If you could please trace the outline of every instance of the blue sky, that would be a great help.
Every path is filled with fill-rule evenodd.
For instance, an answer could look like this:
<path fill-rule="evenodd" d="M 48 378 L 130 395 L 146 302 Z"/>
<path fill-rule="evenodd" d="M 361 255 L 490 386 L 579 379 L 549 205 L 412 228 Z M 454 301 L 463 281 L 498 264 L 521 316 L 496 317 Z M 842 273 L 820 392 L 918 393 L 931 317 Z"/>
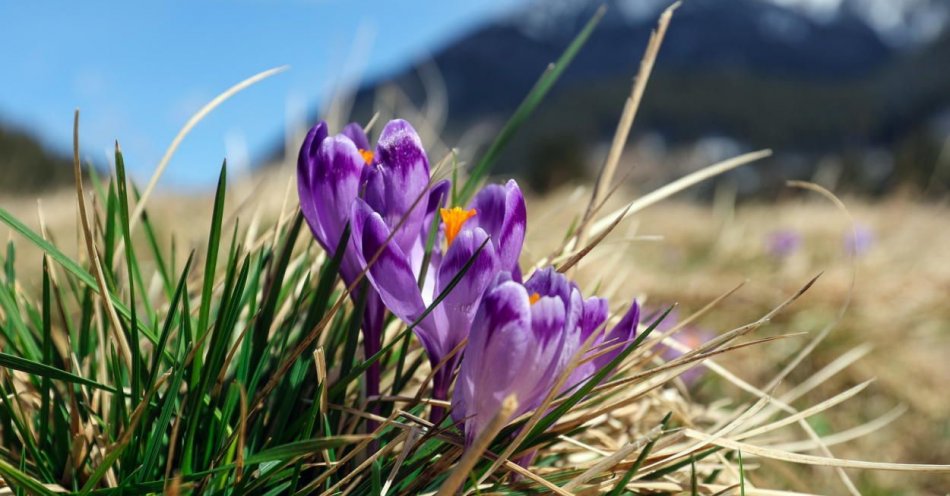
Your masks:
<path fill-rule="evenodd" d="M 328 0 L 295 1 L 111 2 L 27 2 L 0 0 L 0 119 L 31 130 L 48 146 L 67 152 L 71 142 L 71 116 L 74 109 L 81 108 L 81 140 L 84 157 L 103 164 L 116 138 L 121 143 L 130 172 L 140 182 L 147 180 L 168 144 L 188 118 L 209 100 L 233 84 L 259 71 L 287 63 L 291 69 L 253 86 L 223 104 L 190 133 L 171 162 L 162 183 L 167 189 L 206 187 L 214 182 L 222 159 L 227 155 L 230 163 L 248 162 L 239 143 L 245 143 L 251 157 L 258 156 L 280 139 L 289 109 L 314 109 L 339 79 L 370 78 L 399 68 L 479 24 L 488 17 L 510 10 L 520 0 L 440 1 L 362 1 Z"/>

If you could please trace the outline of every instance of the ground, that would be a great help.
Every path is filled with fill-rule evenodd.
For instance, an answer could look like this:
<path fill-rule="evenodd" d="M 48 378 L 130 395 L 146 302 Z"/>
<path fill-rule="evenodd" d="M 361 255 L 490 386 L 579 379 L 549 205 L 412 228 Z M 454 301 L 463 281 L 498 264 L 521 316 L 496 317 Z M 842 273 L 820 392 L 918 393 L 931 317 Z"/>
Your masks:
<path fill-rule="evenodd" d="M 806 407 L 870 378 L 877 379 L 864 393 L 832 409 L 830 413 L 811 419 L 818 432 L 840 432 L 883 415 L 902 404 L 908 410 L 893 422 L 860 439 L 832 448 L 839 457 L 892 462 L 945 463 L 950 459 L 950 405 L 945 390 L 950 381 L 950 308 L 946 303 L 950 282 L 948 208 L 942 204 L 923 204 L 904 197 L 872 202 L 852 197 L 843 199 L 857 229 L 872 234 L 868 247 L 852 259 L 845 244 L 852 227 L 848 214 L 815 193 L 777 204 L 761 202 L 716 206 L 669 202 L 651 207 L 612 234 L 589 260 L 582 263 L 578 276 L 589 287 L 615 288 L 616 297 L 642 296 L 654 308 L 678 302 L 680 315 L 688 315 L 743 282 L 741 289 L 700 319 L 699 326 L 721 333 L 759 318 L 820 272 L 821 277 L 805 295 L 758 332 L 759 336 L 806 331 L 807 335 L 729 354 L 719 361 L 751 384 L 764 385 L 810 337 L 844 313 L 828 337 L 777 392 L 787 391 L 850 350 L 867 354 L 794 404 Z M 560 241 L 550 236 L 555 229 L 538 229 L 538 225 L 567 226 L 578 209 L 562 207 L 577 204 L 568 191 L 531 202 L 530 248 L 539 255 Z M 852 476 L 866 492 L 944 493 L 950 484 L 946 476 L 853 472 Z M 695 389 L 697 400 L 711 402 L 726 397 L 743 398 L 736 388 L 717 378 L 708 378 Z M 786 257 L 770 254 L 769 237 L 778 231 L 799 234 L 802 244 Z M 792 490 L 818 491 L 808 473 L 780 471 L 781 478 L 795 473 Z M 834 494 L 843 490 L 829 469 L 815 469 L 815 480 L 829 480 L 826 491 Z M 631 199 L 635 192 L 617 194 Z"/>
<path fill-rule="evenodd" d="M 669 200 L 645 210 L 623 224 L 587 257 L 573 273 L 587 293 L 609 295 L 615 310 L 635 296 L 650 310 L 676 303 L 683 318 L 742 283 L 742 288 L 699 319 L 696 325 L 718 334 L 757 319 L 820 273 L 821 277 L 805 295 L 748 338 L 793 333 L 806 334 L 731 353 L 717 360 L 747 382 L 763 387 L 810 338 L 832 323 L 835 329 L 777 390 L 778 395 L 790 391 L 842 356 L 859 358 L 793 403 L 806 408 L 866 379 L 877 379 L 864 393 L 809 421 L 820 434 L 827 435 L 865 424 L 905 405 L 907 410 L 895 420 L 858 439 L 831 446 L 836 457 L 890 462 L 943 463 L 950 461 L 950 405 L 944 390 L 950 379 L 950 307 L 946 304 L 950 283 L 948 205 L 926 204 L 905 196 L 872 202 L 856 198 L 843 198 L 849 214 L 817 194 L 807 193 L 779 203 L 719 201 L 710 206 Z M 258 178 L 235 179 L 229 199 L 226 232 L 235 220 L 259 232 L 270 230 L 282 211 L 284 222 L 297 205 L 289 168 Z M 589 189 L 564 189 L 542 198 L 529 198 L 529 233 L 523 262 L 527 267 L 552 251 L 562 240 L 565 231 L 586 204 Z M 211 204 L 209 197 L 163 193 L 150 202 L 150 212 L 166 241 L 173 232 L 180 260 L 204 238 Z M 803 492 L 842 493 L 844 488 L 829 468 L 807 469 L 785 463 L 766 462 L 749 476 L 760 487 L 782 487 Z M 950 485 L 945 476 L 901 473 L 848 471 L 864 494 L 943 493 Z M 45 195 L 41 204 L 46 224 L 67 253 L 76 254 L 75 197 L 68 191 Z M 692 390 L 694 400 L 704 404 L 737 403 L 750 398 L 726 381 L 708 373 Z M 35 200 L 4 196 L 0 205 L 34 227 L 39 225 Z M 778 231 L 801 239 L 799 248 L 780 256 L 769 249 L 770 236 Z M 22 275 L 38 269 L 39 254 L 20 242 L 17 263 Z M 869 242 L 852 258 L 845 246 L 853 225 L 868 236 Z M 604 211 L 610 210 L 637 196 L 636 190 L 619 189 Z M 799 430 L 781 430 L 771 442 L 804 438 Z"/>

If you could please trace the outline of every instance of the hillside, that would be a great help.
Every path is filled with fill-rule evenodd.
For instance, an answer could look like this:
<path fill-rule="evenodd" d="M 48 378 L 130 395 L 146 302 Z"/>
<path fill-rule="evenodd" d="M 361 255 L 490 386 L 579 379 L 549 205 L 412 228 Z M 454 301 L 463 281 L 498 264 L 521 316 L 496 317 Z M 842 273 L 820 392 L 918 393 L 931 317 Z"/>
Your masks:
<path fill-rule="evenodd" d="M 0 192 L 11 193 L 32 193 L 64 185 L 73 183 L 72 163 L 70 159 L 52 152 L 46 148 L 30 134 L 18 129 L 0 125 L 0 169 L 3 173 L 3 178 L 0 182 Z"/>
<path fill-rule="evenodd" d="M 663 147 L 689 145 L 707 137 L 726 138 L 738 149 L 772 147 L 778 151 L 775 161 L 783 171 L 809 178 L 818 160 L 830 156 L 841 164 L 843 178 L 859 189 L 881 191 L 903 182 L 923 183 L 930 177 L 945 131 L 940 123 L 950 112 L 950 73 L 940 61 L 950 58 L 950 32 L 920 43 L 893 44 L 853 10 L 843 9 L 831 18 L 818 19 L 802 11 L 757 0 L 689 0 L 678 10 L 668 33 L 634 130 L 633 141 L 646 135 L 660 138 Z M 573 1 L 565 8 L 538 17 L 530 7 L 468 33 L 413 67 L 361 87 L 355 94 L 354 117 L 365 121 L 376 111 L 391 112 L 377 97 L 397 87 L 413 106 L 422 107 L 432 90 L 433 66 L 444 84 L 446 115 L 442 136 L 451 144 L 478 125 L 497 128 L 511 113 L 549 62 L 554 61 L 598 4 Z M 609 139 L 655 18 L 657 2 L 647 2 L 641 11 L 630 13 L 628 4 L 613 1 L 603 22 L 536 115 L 501 159 L 498 170 L 541 178 L 533 183 L 539 190 L 556 185 L 558 177 L 570 177 L 586 169 L 597 145 Z M 868 166 L 868 154 L 879 157 L 884 151 L 885 163 Z M 551 158 L 557 156 L 560 170 L 552 170 Z"/>

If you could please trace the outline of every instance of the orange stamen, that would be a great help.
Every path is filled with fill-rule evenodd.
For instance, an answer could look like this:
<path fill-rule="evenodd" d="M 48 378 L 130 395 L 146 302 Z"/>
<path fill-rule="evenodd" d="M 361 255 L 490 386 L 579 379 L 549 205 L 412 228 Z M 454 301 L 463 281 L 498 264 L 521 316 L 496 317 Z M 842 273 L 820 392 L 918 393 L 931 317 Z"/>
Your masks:
<path fill-rule="evenodd" d="M 374 159 L 374 152 L 370 150 L 358 149 L 359 153 L 363 159 L 366 165 L 371 165 Z"/>
<path fill-rule="evenodd" d="M 475 209 L 464 210 L 459 207 L 454 207 L 450 209 L 440 208 L 440 215 L 444 224 L 444 230 L 447 243 L 450 246 L 466 221 L 475 216 L 477 212 Z"/>
<path fill-rule="evenodd" d="M 535 292 L 529 296 L 529 301 L 531 305 L 533 305 L 539 301 L 541 297 L 539 293 Z"/>

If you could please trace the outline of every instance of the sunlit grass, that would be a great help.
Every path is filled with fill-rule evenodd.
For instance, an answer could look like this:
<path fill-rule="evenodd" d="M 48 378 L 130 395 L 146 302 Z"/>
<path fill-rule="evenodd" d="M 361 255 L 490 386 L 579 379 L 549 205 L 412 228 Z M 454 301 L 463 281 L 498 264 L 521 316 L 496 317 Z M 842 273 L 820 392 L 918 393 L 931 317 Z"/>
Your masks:
<path fill-rule="evenodd" d="M 835 372 L 854 364 L 862 353 L 844 353 L 828 366 L 799 370 L 830 330 L 804 336 L 792 325 L 765 336 L 754 335 L 807 302 L 819 271 L 791 271 L 767 304 L 743 304 L 738 280 L 690 298 L 676 292 L 680 274 L 651 274 L 668 287 L 645 278 L 628 280 L 626 251 L 610 245 L 624 219 L 697 182 L 765 155 L 755 154 L 717 164 L 630 202 L 598 189 L 585 210 L 528 204 L 557 219 L 528 226 L 550 237 L 530 247 L 525 266 L 552 262 L 605 293 L 657 288 L 655 311 L 644 320 L 636 340 L 593 379 L 562 395 L 549 394 L 542 406 L 507 424 L 498 421 L 483 440 L 465 452 L 463 437 L 450 420 L 434 426 L 427 419 L 431 406 L 451 406 L 430 399 L 432 372 L 409 326 L 390 318 L 380 353 L 367 357 L 359 352 L 362 280 L 345 287 L 338 279 L 340 259 L 329 257 L 313 243 L 294 202 L 281 195 L 256 207 L 231 198 L 241 186 L 229 186 L 223 165 L 217 189 L 197 216 L 194 200 L 170 217 L 126 180 L 122 155 L 117 146 L 112 177 L 93 176 L 81 191 L 77 257 L 45 228 L 35 230 L 3 209 L 0 219 L 19 236 L 8 244 L 0 292 L 0 441 L 0 478 L 17 494 L 137 494 L 393 494 L 497 492 L 506 494 L 679 492 L 763 494 L 752 481 L 776 482 L 782 478 L 762 473 L 778 463 L 811 465 L 838 478 L 835 491 L 853 487 L 848 468 L 943 473 L 947 466 L 903 465 L 836 457 L 829 447 L 836 433 L 824 425 L 825 416 L 865 392 L 866 382 L 853 387 L 829 383 Z M 580 48 L 603 13 L 599 12 L 551 70 L 545 73 L 457 194 L 461 202 L 484 180 L 497 153 L 515 134 Z M 717 313 L 747 315 L 717 329 L 716 337 L 665 362 L 658 355 L 681 328 Z M 701 364 L 716 392 L 713 398 L 694 396 L 677 377 Z M 730 356 L 770 357 L 780 355 L 753 380 L 726 366 Z M 22 246 L 43 252 L 34 263 L 37 285 L 16 272 Z M 377 361 L 383 369 L 381 395 L 366 397 L 362 374 Z M 678 299 L 697 309 L 666 330 L 658 328 Z M 740 267 L 785 267 L 756 250 Z M 852 294 L 851 287 L 826 320 L 831 325 Z M 622 114 L 620 127 L 629 130 L 635 110 Z M 285 191 L 283 178 L 275 189 L 255 188 L 254 192 Z M 820 389 L 818 402 L 797 401 Z M 759 238 L 729 245 L 739 251 Z M 560 222 L 563 214 L 581 222 Z M 453 288 L 451 283 L 429 308 Z M 617 210 L 598 215 L 608 205 Z"/>

